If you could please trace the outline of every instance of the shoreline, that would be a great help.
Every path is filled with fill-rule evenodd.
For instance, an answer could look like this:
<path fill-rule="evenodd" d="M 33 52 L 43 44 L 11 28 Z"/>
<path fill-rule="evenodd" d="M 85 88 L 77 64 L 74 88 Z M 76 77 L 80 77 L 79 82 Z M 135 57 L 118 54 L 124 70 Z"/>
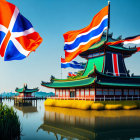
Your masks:
<path fill-rule="evenodd" d="M 139 100 L 127 101 L 94 101 L 96 102 L 92 101 L 78 100 L 58 100 L 50 99 L 46 99 L 44 103 L 45 106 L 57 107 L 66 108 L 76 109 L 87 110 L 129 110 L 140 109 L 140 102 Z"/>

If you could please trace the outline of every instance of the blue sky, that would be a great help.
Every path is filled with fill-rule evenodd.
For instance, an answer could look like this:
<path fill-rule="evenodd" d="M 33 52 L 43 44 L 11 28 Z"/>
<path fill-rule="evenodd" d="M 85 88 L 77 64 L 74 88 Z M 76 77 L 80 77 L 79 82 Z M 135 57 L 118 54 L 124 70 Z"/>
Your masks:
<path fill-rule="evenodd" d="M 40 86 L 41 81 L 49 81 L 52 74 L 57 78 L 60 78 L 60 70 L 61 72 L 60 63 L 60 56 L 64 56 L 64 43 L 63 34 L 68 31 L 73 30 L 81 29 L 89 24 L 96 13 L 100 11 L 103 7 L 107 5 L 107 0 L 39 0 L 12 0 L 12 3 L 16 5 L 24 16 L 31 21 L 35 29 L 40 35 L 43 38 L 43 42 L 35 52 L 31 53 L 29 57 L 21 61 L 4 62 L 2 57 L 0 60 L 0 93 L 6 91 L 14 91 L 16 87 L 22 87 L 24 83 L 28 84 L 30 88 L 37 87 L 42 91 L 49 91 L 51 90 Z M 110 28 L 109 33 L 113 32 L 113 37 L 115 38 L 121 35 L 123 38 L 135 35 L 140 34 L 140 9 L 139 11 L 140 4 L 140 0 L 111 0 L 111 7 Z M 140 67 L 139 63 L 140 57 L 140 53 L 136 53 L 132 57 L 125 60 L 127 68 L 129 69 L 131 73 L 135 73 L 136 75 L 140 75 Z M 63 78 L 65 78 L 68 71 L 75 71 L 71 69 L 66 69 L 68 70 L 63 70 Z M 78 57 L 76 60 L 81 61 L 86 61 Z"/>

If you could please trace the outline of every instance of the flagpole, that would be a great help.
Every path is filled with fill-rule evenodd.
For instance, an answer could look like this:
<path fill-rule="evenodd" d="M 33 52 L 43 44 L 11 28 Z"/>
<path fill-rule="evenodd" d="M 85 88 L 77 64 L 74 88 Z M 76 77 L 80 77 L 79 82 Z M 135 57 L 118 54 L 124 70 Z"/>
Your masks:
<path fill-rule="evenodd" d="M 108 1 L 108 26 L 106 34 L 106 43 L 108 40 L 108 36 L 110 25 L 110 1 Z"/>
<path fill-rule="evenodd" d="M 61 80 L 62 78 L 62 67 L 61 69 Z M 63 56 L 59 57 L 62 58 L 62 57 Z M 60 62 L 61 64 L 61 59 Z"/>

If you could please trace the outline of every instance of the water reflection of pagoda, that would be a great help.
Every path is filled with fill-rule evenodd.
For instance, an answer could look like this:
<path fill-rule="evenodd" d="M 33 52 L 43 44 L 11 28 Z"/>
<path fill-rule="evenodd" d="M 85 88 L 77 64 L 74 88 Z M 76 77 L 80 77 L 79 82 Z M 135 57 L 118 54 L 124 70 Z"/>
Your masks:
<path fill-rule="evenodd" d="M 52 132 L 56 138 L 57 140 L 60 135 L 62 140 L 63 139 L 65 138 L 70 139 L 77 139 L 82 140 L 80 139 L 91 140 L 107 140 L 111 139 L 116 140 L 129 140 L 137 137 L 138 139 L 140 136 L 140 111 L 136 110 L 132 111 L 133 112 L 127 111 L 117 111 L 119 112 L 113 111 L 100 111 L 102 112 L 96 111 L 87 111 L 72 109 L 62 108 L 50 107 L 46 107 L 45 110 L 46 110 L 44 114 L 44 123 L 40 126 L 38 130 L 41 129 L 48 132 L 48 133 Z"/>
<path fill-rule="evenodd" d="M 23 112 L 23 115 L 29 113 L 33 113 L 37 112 L 37 106 L 31 105 L 26 106 L 28 105 L 21 106 L 15 105 L 14 104 L 14 108 L 15 108 L 20 111 Z"/>
<path fill-rule="evenodd" d="M 124 58 L 127 58 L 132 56 L 132 54 L 136 53 L 137 49 L 135 48 L 126 48 L 121 45 L 112 46 L 108 45 L 105 44 L 106 40 L 106 36 L 104 35 L 103 35 L 100 42 L 97 43 L 93 45 L 86 51 L 80 54 L 81 57 L 87 59 L 87 63 L 86 67 L 82 76 L 76 79 L 71 80 L 67 79 L 51 79 L 51 82 L 42 82 L 42 84 L 40 85 L 50 88 L 54 88 L 55 90 L 55 96 L 58 97 L 65 97 L 84 98 L 97 99 L 104 100 L 102 99 L 117 100 L 128 100 L 139 99 L 140 91 L 140 76 L 138 76 L 130 75 L 128 70 L 127 70 L 125 65 Z M 118 40 L 121 38 L 115 39 L 113 39 L 111 33 L 108 37 L 108 42 L 113 42 Z"/>

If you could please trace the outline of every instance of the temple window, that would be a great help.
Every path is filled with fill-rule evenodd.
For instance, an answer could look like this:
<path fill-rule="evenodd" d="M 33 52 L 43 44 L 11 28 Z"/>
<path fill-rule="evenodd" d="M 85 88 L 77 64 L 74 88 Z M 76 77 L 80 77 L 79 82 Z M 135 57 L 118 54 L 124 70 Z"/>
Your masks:
<path fill-rule="evenodd" d="M 120 89 L 115 89 L 115 95 L 122 95 L 122 90 Z"/>
<path fill-rule="evenodd" d="M 89 88 L 86 88 L 85 91 L 85 95 L 88 96 L 89 96 Z"/>
<path fill-rule="evenodd" d="M 135 95 L 139 95 L 139 89 L 135 89 Z"/>
<path fill-rule="evenodd" d="M 129 89 L 129 95 L 134 95 L 134 89 Z"/>
<path fill-rule="evenodd" d="M 103 95 L 108 95 L 108 89 L 103 89 Z"/>
<path fill-rule="evenodd" d="M 95 92 L 94 88 L 90 88 L 90 95 L 94 95 L 95 93 Z"/>
<path fill-rule="evenodd" d="M 114 89 L 109 89 L 109 95 L 114 95 Z"/>
<path fill-rule="evenodd" d="M 81 89 L 81 96 L 84 96 L 84 89 Z"/>
<path fill-rule="evenodd" d="M 124 95 L 128 95 L 128 89 L 124 89 Z"/>
<path fill-rule="evenodd" d="M 98 88 L 96 90 L 96 95 L 102 95 L 102 89 Z"/>

